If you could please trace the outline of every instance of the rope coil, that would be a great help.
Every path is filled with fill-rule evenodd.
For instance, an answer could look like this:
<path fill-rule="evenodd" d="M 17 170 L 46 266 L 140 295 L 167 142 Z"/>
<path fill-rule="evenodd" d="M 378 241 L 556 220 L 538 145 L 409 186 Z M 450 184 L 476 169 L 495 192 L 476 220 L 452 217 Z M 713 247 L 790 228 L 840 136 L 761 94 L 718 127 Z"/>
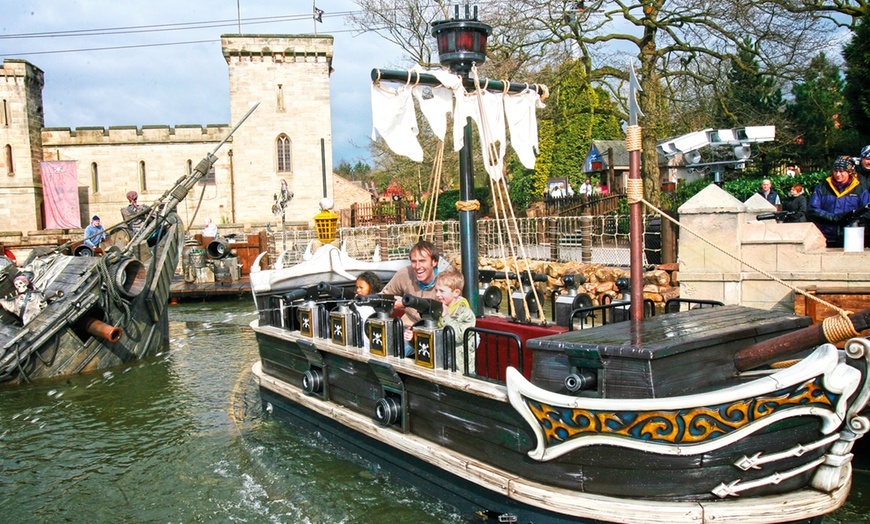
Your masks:
<path fill-rule="evenodd" d="M 850 318 L 843 312 L 842 314 L 829 317 L 823 320 L 822 325 L 823 332 L 827 340 L 832 343 L 835 343 L 859 336 L 861 335 L 856 331 Z"/>
<path fill-rule="evenodd" d="M 635 204 L 643 201 L 644 191 L 643 180 L 639 178 L 637 179 L 627 179 L 627 198 L 629 204 Z"/>
<path fill-rule="evenodd" d="M 459 211 L 475 211 L 480 209 L 480 202 L 477 200 L 471 200 L 467 201 L 456 201 L 456 209 Z"/>
<path fill-rule="evenodd" d="M 642 128 L 637 125 L 631 125 L 626 127 L 626 145 L 627 151 L 642 151 Z"/>

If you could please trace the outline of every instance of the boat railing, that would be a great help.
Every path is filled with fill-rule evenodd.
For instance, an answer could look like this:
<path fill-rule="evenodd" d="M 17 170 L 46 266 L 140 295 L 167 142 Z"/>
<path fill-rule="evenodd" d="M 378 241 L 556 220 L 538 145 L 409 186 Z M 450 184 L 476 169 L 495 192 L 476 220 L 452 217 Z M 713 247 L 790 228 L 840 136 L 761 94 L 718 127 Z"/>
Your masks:
<path fill-rule="evenodd" d="M 631 319 L 631 304 L 627 301 L 618 301 L 594 306 L 582 307 L 571 310 L 567 328 L 571 331 L 578 329 L 586 329 L 595 327 L 599 325 L 605 325 L 625 321 Z M 643 318 L 647 318 L 655 316 L 655 302 L 650 299 L 644 299 L 643 304 Z"/>
<path fill-rule="evenodd" d="M 524 348 L 520 338 L 517 334 L 474 326 L 467 329 L 464 335 L 465 367 L 464 373 L 468 375 L 468 353 L 469 343 L 477 342 L 476 355 L 476 378 L 501 384 L 505 384 L 506 370 L 508 366 L 513 366 L 524 374 Z"/>
<path fill-rule="evenodd" d="M 629 265 L 629 216 L 612 214 L 593 216 L 558 216 L 517 218 L 518 238 L 526 248 L 529 258 L 564 263 L 574 261 L 588 262 L 612 266 L 625 267 Z M 383 260 L 407 260 L 410 248 L 419 236 L 420 222 L 406 222 L 402 224 L 387 224 L 337 229 L 338 243 L 346 249 L 349 256 L 362 261 L 372 260 L 375 253 Z M 316 230 L 288 228 L 268 235 L 270 260 L 281 260 L 284 268 L 303 262 L 308 254 L 308 245 L 317 239 Z M 499 259 L 503 242 L 499 231 L 506 231 L 508 224 L 504 219 L 480 219 L 478 223 L 478 244 L 481 257 Z M 454 220 L 432 222 L 433 235 L 432 240 L 439 253 L 448 256 L 459 254 L 461 250 L 459 222 Z M 661 221 L 658 215 L 648 214 L 643 216 L 644 240 L 644 264 L 653 264 L 662 262 Z"/>

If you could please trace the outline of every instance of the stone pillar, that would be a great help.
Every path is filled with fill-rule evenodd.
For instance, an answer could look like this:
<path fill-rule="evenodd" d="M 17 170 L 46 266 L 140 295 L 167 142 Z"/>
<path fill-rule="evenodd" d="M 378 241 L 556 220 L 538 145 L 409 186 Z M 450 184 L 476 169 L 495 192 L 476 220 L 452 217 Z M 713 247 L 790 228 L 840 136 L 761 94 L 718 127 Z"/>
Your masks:
<path fill-rule="evenodd" d="M 740 304 L 742 299 L 740 281 L 741 264 L 725 253 L 741 258 L 741 244 L 740 239 L 747 208 L 744 204 L 716 185 L 711 184 L 682 205 L 678 210 L 680 220 L 684 227 L 680 233 L 679 244 L 681 298 L 718 300 L 728 304 Z M 689 230 L 704 236 L 711 244 L 703 241 Z"/>

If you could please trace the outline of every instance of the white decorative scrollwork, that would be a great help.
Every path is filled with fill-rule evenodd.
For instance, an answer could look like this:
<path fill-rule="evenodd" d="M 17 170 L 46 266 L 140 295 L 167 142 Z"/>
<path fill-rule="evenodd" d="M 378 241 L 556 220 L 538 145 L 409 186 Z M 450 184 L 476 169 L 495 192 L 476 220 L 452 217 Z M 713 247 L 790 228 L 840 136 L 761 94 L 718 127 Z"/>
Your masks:
<path fill-rule="evenodd" d="M 852 360 L 854 365 L 859 368 L 862 374 L 862 380 L 858 388 L 858 392 L 851 403 L 846 415 L 848 426 L 856 435 L 863 435 L 868 429 L 867 419 L 853 421 L 866 406 L 870 397 L 870 365 L 868 365 L 868 355 L 870 355 L 870 341 L 864 338 L 852 338 L 846 342 L 844 349 L 845 355 Z"/>

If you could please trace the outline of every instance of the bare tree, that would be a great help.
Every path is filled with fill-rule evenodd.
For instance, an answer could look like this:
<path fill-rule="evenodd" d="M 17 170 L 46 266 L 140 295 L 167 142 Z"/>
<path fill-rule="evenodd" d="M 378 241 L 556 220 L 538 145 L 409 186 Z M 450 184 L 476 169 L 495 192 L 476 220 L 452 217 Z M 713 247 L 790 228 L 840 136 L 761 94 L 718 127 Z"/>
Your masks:
<path fill-rule="evenodd" d="M 560 0 L 492 0 L 480 3 L 481 19 L 494 27 L 489 46 L 489 70 L 506 77 L 518 74 L 532 75 L 544 65 L 569 58 L 581 61 L 590 82 L 605 88 L 623 104 L 629 60 L 635 62 L 641 85 L 640 104 L 643 111 L 643 172 L 646 196 L 657 203 L 659 190 L 658 158 L 655 148 L 658 139 L 702 124 L 703 114 L 715 100 L 730 67 L 761 67 L 788 83 L 818 51 L 829 45 L 831 31 L 867 10 L 865 1 L 757 0 L 595 0 L 584 2 Z M 358 0 L 365 13 L 357 22 L 362 29 L 376 30 L 405 49 L 411 59 L 424 65 L 433 65 L 436 54 L 430 32 L 431 21 L 450 17 L 450 10 L 445 1 L 427 2 L 413 0 L 402 5 L 378 0 Z M 756 64 L 742 64 L 741 52 L 750 48 Z"/>

